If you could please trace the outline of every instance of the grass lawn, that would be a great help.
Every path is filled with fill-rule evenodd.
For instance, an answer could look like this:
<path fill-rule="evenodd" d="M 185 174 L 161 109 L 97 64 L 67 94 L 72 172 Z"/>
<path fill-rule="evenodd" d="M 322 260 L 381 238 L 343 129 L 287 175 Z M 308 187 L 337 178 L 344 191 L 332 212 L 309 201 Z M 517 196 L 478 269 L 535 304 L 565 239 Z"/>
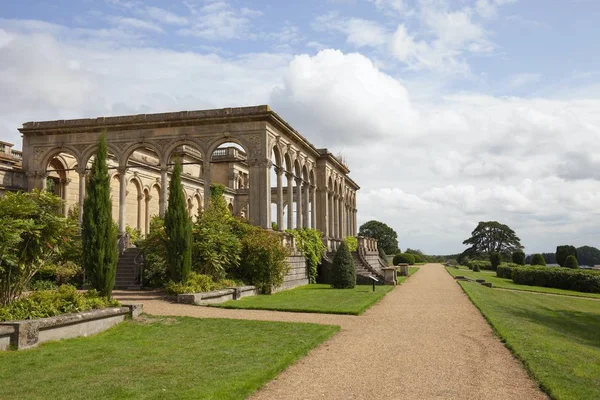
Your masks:
<path fill-rule="evenodd" d="M 327 284 L 311 284 L 293 289 L 283 291 L 270 295 L 259 295 L 219 304 L 211 305 L 217 307 L 243 309 L 257 309 L 296 312 L 304 312 L 359 315 L 376 303 L 395 287 L 390 285 L 378 285 L 373 293 L 371 285 L 358 285 L 353 289 L 333 289 Z M 398 277 L 398 283 L 403 282 L 407 277 Z"/>
<path fill-rule="evenodd" d="M 408 274 L 409 272 L 409 276 L 411 276 L 417 272 L 418 272 L 419 268 L 420 267 L 409 267 Z M 399 276 L 398 278 L 400 278 Z"/>
<path fill-rule="evenodd" d="M 522 361 L 543 389 L 554 399 L 600 399 L 600 303 L 596 301 L 573 297 L 541 296 L 526 292 L 491 290 L 475 283 L 467 282 L 460 282 L 463 289 L 488 320 L 506 344 Z"/>
<path fill-rule="evenodd" d="M 516 284 L 511 279 L 503 278 L 498 278 L 495 271 L 482 270 L 481 272 L 474 272 L 465 267 L 460 266 L 460 270 L 452 267 L 446 267 L 447 271 L 453 276 L 461 275 L 473 279 L 484 279 L 488 282 L 492 283 L 494 287 L 518 290 L 554 294 L 582 297 L 599 298 L 600 300 L 600 293 L 589 293 L 560 289 Z"/>
<path fill-rule="evenodd" d="M 340 327 L 326 325 L 215 319 L 199 319 L 183 317 L 146 318 L 145 322 L 127 321 L 96 336 L 43 344 L 40 348 L 23 351 L 0 352 L 0 399 L 154 399 L 163 398 L 192 399 L 244 399 L 310 350 L 336 333 Z"/>

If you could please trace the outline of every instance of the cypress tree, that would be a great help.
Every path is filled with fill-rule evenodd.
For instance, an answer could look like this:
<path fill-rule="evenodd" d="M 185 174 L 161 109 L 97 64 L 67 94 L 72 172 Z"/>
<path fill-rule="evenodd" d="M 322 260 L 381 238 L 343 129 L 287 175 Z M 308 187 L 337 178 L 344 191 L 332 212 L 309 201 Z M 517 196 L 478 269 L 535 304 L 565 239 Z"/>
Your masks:
<path fill-rule="evenodd" d="M 338 289 L 347 289 L 354 288 L 356 284 L 356 269 L 352 255 L 344 241 L 343 240 L 334 257 L 331 275 L 332 287 Z"/>
<path fill-rule="evenodd" d="M 116 269 L 118 256 L 117 247 L 117 229 L 112 218 L 112 204 L 110 194 L 110 185 L 107 162 L 107 148 L 106 137 L 103 133 L 99 140 L 98 147 L 86 186 L 87 195 L 83 206 L 82 227 L 83 265 L 87 280 L 102 296 L 111 297 L 115 281 Z"/>
<path fill-rule="evenodd" d="M 166 245 L 167 255 L 167 268 L 170 279 L 176 282 L 185 282 L 191 270 L 192 256 L 192 244 L 191 240 L 192 236 L 191 221 L 186 209 L 186 202 L 184 198 L 181 180 L 182 167 L 180 161 L 177 160 L 174 167 L 169 185 L 169 189 L 168 206 L 165 215 L 165 230 L 167 241 Z"/>

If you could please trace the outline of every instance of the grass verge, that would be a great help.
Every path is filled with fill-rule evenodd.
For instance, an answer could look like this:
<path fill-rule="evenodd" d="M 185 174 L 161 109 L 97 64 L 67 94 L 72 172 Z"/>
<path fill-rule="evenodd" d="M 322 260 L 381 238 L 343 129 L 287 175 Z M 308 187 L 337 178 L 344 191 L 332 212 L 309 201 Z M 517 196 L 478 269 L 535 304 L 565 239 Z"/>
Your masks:
<path fill-rule="evenodd" d="M 359 315 L 376 303 L 395 287 L 381 284 L 374 287 L 377 289 L 373 293 L 371 285 L 358 285 L 353 289 L 333 289 L 327 284 L 311 284 L 293 289 L 283 291 L 270 295 L 258 295 L 224 303 L 211 305 L 217 307 L 239 309 L 257 309 L 279 311 Z M 403 282 L 407 277 L 398 277 L 398 283 Z"/>
<path fill-rule="evenodd" d="M 597 302 L 571 297 L 538 296 L 532 293 L 513 291 L 495 291 L 471 282 L 459 282 L 471 300 L 489 322 L 506 345 L 523 363 L 543 390 L 555 399 L 600 399 L 600 316 L 600 307 Z"/>
<path fill-rule="evenodd" d="M 409 267 L 408 271 L 409 275 L 410 276 L 411 276 L 417 272 L 419 271 L 419 267 Z"/>
<path fill-rule="evenodd" d="M 580 297 L 595 298 L 600 299 L 600 293 L 589 293 L 560 289 L 516 284 L 511 279 L 503 278 L 498 278 L 495 271 L 482 270 L 481 272 L 474 272 L 465 267 L 460 266 L 459 269 L 451 267 L 446 267 L 446 270 L 453 276 L 461 275 L 473 279 L 484 279 L 488 282 L 492 283 L 493 287 L 516 290 L 570 296 Z"/>
<path fill-rule="evenodd" d="M 310 350 L 340 330 L 337 326 L 310 324 L 176 317 L 147 318 L 143 321 L 127 321 L 105 332 L 89 338 L 80 338 L 44 344 L 38 349 L 0 353 L 1 399 L 147 399 L 166 398 L 189 399 L 244 399 Z"/>

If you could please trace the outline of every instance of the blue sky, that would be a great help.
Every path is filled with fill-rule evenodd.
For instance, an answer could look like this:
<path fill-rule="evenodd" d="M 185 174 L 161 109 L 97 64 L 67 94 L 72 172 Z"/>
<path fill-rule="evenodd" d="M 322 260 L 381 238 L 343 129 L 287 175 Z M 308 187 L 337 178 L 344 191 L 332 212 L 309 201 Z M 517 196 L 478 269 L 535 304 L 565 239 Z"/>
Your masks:
<path fill-rule="evenodd" d="M 352 166 L 352 177 L 363 187 L 359 195 L 359 223 L 373 218 L 387 222 L 399 232 L 401 248 L 417 247 L 431 253 L 459 252 L 462 242 L 479 221 L 495 219 L 508 224 L 522 236 L 527 251 L 551 251 L 557 244 L 599 245 L 600 173 L 600 64 L 599 37 L 600 2 L 589 0 L 341 0 L 293 2 L 225 0 L 145 1 L 128 0 L 46 1 L 7 1 L 0 2 L 0 137 L 19 143 L 17 128 L 25 121 L 262 104 L 267 103 L 317 145 L 343 152 Z"/>

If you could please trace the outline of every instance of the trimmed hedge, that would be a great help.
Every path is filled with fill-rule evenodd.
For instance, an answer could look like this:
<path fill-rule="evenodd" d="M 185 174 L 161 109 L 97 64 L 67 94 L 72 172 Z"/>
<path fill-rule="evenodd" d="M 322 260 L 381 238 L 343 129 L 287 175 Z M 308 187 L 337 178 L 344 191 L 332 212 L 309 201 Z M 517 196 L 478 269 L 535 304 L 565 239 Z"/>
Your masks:
<path fill-rule="evenodd" d="M 534 254 L 531 259 L 531 265 L 533 266 L 537 265 L 542 266 L 546 266 L 546 262 L 544 258 L 541 254 Z"/>
<path fill-rule="evenodd" d="M 489 261 L 472 260 L 467 263 L 467 267 L 468 267 L 473 270 L 476 264 L 480 270 L 492 270 L 492 265 L 490 261 Z"/>
<path fill-rule="evenodd" d="M 497 252 L 494 252 L 490 254 L 490 259 L 492 270 L 496 270 L 499 265 L 500 265 L 502 261 L 501 254 Z"/>
<path fill-rule="evenodd" d="M 394 256 L 393 261 L 393 265 L 396 266 L 400 264 L 408 264 L 413 265 L 415 262 L 414 256 L 412 254 L 404 253 L 399 253 Z"/>
<path fill-rule="evenodd" d="M 574 269 L 578 269 L 579 267 L 578 261 L 576 257 L 572 255 L 568 255 L 566 259 L 564 265 L 564 267 Z"/>
<path fill-rule="evenodd" d="M 522 265 L 514 263 L 501 263 L 498 267 L 496 271 L 496 276 L 500 278 L 505 278 L 512 279 L 513 275 L 513 271 L 515 267 L 516 268 L 522 267 Z"/>
<path fill-rule="evenodd" d="M 521 267 L 512 269 L 512 278 L 515 283 L 524 285 L 548 287 L 592 293 L 600 293 L 600 272 L 587 270 L 576 270 L 564 268 L 552 267 Z"/>

